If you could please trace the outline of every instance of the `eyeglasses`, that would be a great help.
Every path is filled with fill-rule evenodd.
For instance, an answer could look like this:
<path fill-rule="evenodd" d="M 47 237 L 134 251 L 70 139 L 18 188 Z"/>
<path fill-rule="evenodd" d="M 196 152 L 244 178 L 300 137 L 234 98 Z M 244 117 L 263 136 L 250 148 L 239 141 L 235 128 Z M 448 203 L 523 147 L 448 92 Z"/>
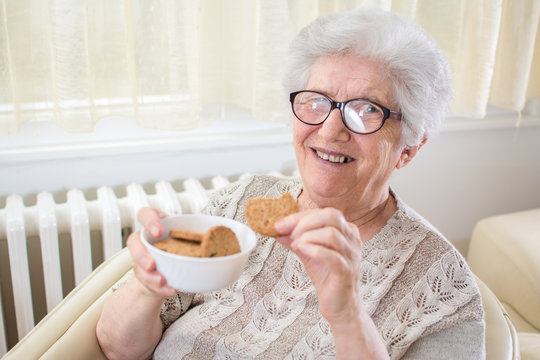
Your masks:
<path fill-rule="evenodd" d="M 391 110 L 383 106 L 368 100 L 359 98 L 348 100 L 344 102 L 337 102 L 321 92 L 306 90 L 290 93 L 290 100 L 293 112 L 297 119 L 306 124 L 313 125 L 320 125 L 326 120 L 334 109 L 339 108 L 342 120 L 345 126 L 351 131 L 358 134 L 370 134 L 376 132 L 383 126 L 386 119 L 391 118 L 397 120 L 402 120 L 402 114 Z"/>

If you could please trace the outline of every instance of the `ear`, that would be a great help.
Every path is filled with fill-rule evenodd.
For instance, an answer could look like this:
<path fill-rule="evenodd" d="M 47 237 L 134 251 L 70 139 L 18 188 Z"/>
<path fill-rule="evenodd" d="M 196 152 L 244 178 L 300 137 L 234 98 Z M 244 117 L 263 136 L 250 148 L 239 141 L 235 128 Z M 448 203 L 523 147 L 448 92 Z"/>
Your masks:
<path fill-rule="evenodd" d="M 396 169 L 400 169 L 407 165 L 407 164 L 411 162 L 418 152 L 427 141 L 427 137 L 424 137 L 420 143 L 418 145 L 414 146 L 406 146 L 403 150 L 401 154 L 398 162 L 396 165 Z"/>

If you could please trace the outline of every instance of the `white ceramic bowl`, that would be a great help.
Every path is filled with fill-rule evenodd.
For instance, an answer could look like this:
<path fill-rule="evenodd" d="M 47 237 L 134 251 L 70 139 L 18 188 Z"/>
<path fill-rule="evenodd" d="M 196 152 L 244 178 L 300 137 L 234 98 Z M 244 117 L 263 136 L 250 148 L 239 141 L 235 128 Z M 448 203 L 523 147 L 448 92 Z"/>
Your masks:
<path fill-rule="evenodd" d="M 155 260 L 157 269 L 165 276 L 168 285 L 185 292 L 201 292 L 221 289 L 231 284 L 238 279 L 246 263 L 250 253 L 254 248 L 257 242 L 255 233 L 246 225 L 231 219 L 215 216 L 194 214 L 173 216 L 162 219 L 163 231 L 163 236 L 159 238 L 153 238 L 145 229 L 141 234 L 141 240 Z M 204 233 L 210 228 L 217 225 L 227 226 L 234 232 L 240 244 L 241 252 L 233 255 L 211 258 L 203 258 L 184 256 L 168 253 L 157 248 L 151 244 L 168 237 L 170 229 L 182 229 Z"/>

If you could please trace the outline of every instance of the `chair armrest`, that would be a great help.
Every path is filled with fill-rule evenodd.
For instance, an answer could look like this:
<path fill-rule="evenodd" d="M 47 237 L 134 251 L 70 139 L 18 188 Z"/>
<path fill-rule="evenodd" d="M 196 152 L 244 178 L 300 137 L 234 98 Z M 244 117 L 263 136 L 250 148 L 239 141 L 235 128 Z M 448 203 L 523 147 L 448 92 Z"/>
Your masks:
<path fill-rule="evenodd" d="M 540 276 L 540 209 L 518 212 L 487 218 L 478 222 L 473 231 L 468 253 L 467 260 L 473 272 L 484 281 L 502 303 L 509 304 L 516 312 L 533 326 L 540 330 L 540 284 L 538 280 Z"/>
<path fill-rule="evenodd" d="M 486 329 L 485 337 L 486 347 L 486 358 L 492 360 L 519 359 L 519 344 L 516 331 L 508 315 L 501 304 L 491 290 L 483 281 L 476 277 L 476 281 L 478 285 L 481 294 L 485 317 Z"/>
<path fill-rule="evenodd" d="M 53 359 L 66 358 L 67 354 L 78 359 L 106 359 L 100 348 L 95 334 L 95 330 L 105 298 L 110 294 L 112 286 L 126 274 L 131 269 L 131 258 L 127 249 L 123 249 L 95 269 L 90 276 L 69 293 L 67 297 L 46 316 L 22 339 L 4 356 L 1 360 L 25 359 Z"/>

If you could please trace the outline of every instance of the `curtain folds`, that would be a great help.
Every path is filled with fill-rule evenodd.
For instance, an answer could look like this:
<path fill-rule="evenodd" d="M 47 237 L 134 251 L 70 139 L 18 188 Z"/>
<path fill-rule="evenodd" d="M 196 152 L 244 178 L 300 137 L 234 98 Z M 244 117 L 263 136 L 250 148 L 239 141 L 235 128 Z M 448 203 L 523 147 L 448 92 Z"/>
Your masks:
<path fill-rule="evenodd" d="M 450 109 L 455 114 L 478 118 L 484 117 L 488 104 L 520 112 L 529 98 L 540 98 L 540 0 L 362 0 L 27 0 L 0 0 L 0 135 L 15 134 L 23 122 L 33 119 L 50 119 L 68 132 L 90 132 L 100 118 L 113 115 L 134 116 L 140 126 L 157 129 L 184 130 L 199 127 L 199 114 L 203 106 L 213 104 L 238 106 L 250 109 L 256 118 L 268 121 L 288 121 L 280 81 L 281 64 L 289 42 L 299 29 L 317 16 L 336 11 L 362 7 L 380 7 L 403 15 L 422 25 L 440 46 L 449 60 L 456 93 Z"/>

